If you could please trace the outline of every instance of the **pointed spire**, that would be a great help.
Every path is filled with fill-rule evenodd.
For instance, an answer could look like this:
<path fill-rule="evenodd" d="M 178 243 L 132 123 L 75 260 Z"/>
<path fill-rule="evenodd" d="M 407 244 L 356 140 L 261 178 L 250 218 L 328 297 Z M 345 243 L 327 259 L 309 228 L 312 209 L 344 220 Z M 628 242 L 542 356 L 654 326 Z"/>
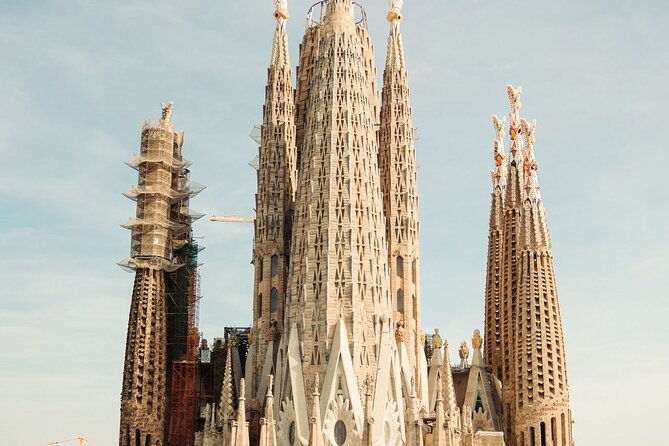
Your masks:
<path fill-rule="evenodd" d="M 422 434 L 422 419 L 420 415 L 420 403 L 416 393 L 415 379 L 413 376 L 411 379 L 410 394 L 407 411 L 407 445 L 423 445 Z"/>
<path fill-rule="evenodd" d="M 442 367 L 442 375 L 444 380 L 443 389 L 446 406 L 446 414 L 449 420 L 451 420 L 451 427 L 456 413 L 457 407 L 452 373 L 448 348 L 448 341 L 444 339 L 444 359 Z"/>
<path fill-rule="evenodd" d="M 401 12 L 402 0 L 390 0 L 390 9 L 387 16 L 387 19 L 390 23 L 390 32 L 388 40 L 387 56 L 386 61 L 386 71 L 390 68 L 405 68 L 403 44 L 400 28 L 400 23 L 403 17 Z"/>
<path fill-rule="evenodd" d="M 503 186 L 506 179 L 505 177 L 506 171 L 506 151 L 504 145 L 504 128 L 506 121 L 506 116 L 501 119 L 494 115 L 493 114 L 492 121 L 496 134 L 494 142 L 494 153 L 493 157 L 495 162 L 495 168 L 491 173 L 494 187 Z"/>
<path fill-rule="evenodd" d="M 274 13 L 274 17 L 277 23 L 274 38 L 270 66 L 290 65 L 288 46 L 288 41 L 286 29 L 286 23 L 290 15 L 287 8 L 287 0 L 275 0 L 276 9 Z"/>
<path fill-rule="evenodd" d="M 525 179 L 525 189 L 527 197 L 534 202 L 541 200 L 538 182 L 536 172 L 538 169 L 538 165 L 534 157 L 534 151 L 536 120 L 534 120 L 529 124 L 525 119 L 521 118 L 521 126 L 524 137 L 523 160 L 523 168 Z"/>
<path fill-rule="evenodd" d="M 275 422 L 273 412 L 273 375 L 268 375 L 268 386 L 265 404 L 265 417 L 260 420 L 261 427 L 260 428 L 260 437 L 259 446 L 277 446 Z"/>
<path fill-rule="evenodd" d="M 437 382 L 436 408 L 435 411 L 435 423 L 433 431 L 432 442 L 432 446 L 447 446 L 447 439 L 448 437 L 445 423 L 444 402 L 442 392 L 442 377 L 438 375 Z"/>
<path fill-rule="evenodd" d="M 245 379 L 241 377 L 239 391 L 240 395 L 237 413 L 236 426 L 236 430 L 234 438 L 234 446 L 249 446 L 249 432 L 246 419 L 245 394 Z"/>
<path fill-rule="evenodd" d="M 234 390 L 233 385 L 232 356 L 232 343 L 228 340 L 227 345 L 226 363 L 225 365 L 223 383 L 221 389 L 221 395 L 218 407 L 218 422 L 223 426 L 224 432 L 228 429 L 230 422 L 234 416 L 233 395 Z"/>
<path fill-rule="evenodd" d="M 308 445 L 311 446 L 324 446 L 323 440 L 323 436 L 320 413 L 319 386 L 320 388 L 319 379 L 319 375 L 315 373 L 314 380 L 314 388 L 313 395 L 312 414 L 310 420 L 310 437 Z"/>

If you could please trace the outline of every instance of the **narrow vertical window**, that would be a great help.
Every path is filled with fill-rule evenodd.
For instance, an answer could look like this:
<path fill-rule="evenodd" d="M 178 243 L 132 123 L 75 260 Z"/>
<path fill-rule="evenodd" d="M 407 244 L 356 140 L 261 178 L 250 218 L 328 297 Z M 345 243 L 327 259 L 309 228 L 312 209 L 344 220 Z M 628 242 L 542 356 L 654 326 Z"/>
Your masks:
<path fill-rule="evenodd" d="M 278 257 L 277 255 L 273 255 L 271 258 L 271 277 L 278 275 Z"/>
<path fill-rule="evenodd" d="M 403 258 L 399 255 L 396 259 L 396 275 L 401 278 L 405 277 L 404 276 L 404 267 Z"/>
<path fill-rule="evenodd" d="M 277 288 L 272 288 L 270 294 L 270 313 L 272 313 L 276 311 L 278 306 L 278 292 Z"/>
<path fill-rule="evenodd" d="M 263 267 L 263 259 L 259 257 L 258 262 L 257 270 L 258 276 L 258 282 L 262 282 L 263 278 L 263 272 L 264 274 Z"/>
<path fill-rule="evenodd" d="M 402 314 L 404 314 L 404 294 L 402 289 L 398 289 L 397 294 L 396 305 L 397 303 L 397 311 L 401 313 Z"/>
<path fill-rule="evenodd" d="M 412 262 L 412 282 L 415 284 L 417 281 L 417 266 L 415 258 Z"/>
<path fill-rule="evenodd" d="M 262 315 L 263 297 L 261 292 L 258 296 L 258 307 L 257 313 L 258 311 L 258 317 L 261 317 Z"/>

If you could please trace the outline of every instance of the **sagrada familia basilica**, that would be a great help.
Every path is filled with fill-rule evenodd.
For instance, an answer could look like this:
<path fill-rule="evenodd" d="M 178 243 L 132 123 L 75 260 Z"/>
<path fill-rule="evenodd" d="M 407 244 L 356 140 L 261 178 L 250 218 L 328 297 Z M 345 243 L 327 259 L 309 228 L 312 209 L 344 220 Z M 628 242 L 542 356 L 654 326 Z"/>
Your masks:
<path fill-rule="evenodd" d="M 510 107 L 509 120 L 493 117 L 495 136 L 485 302 L 485 329 L 457 347 L 460 363 L 450 364 L 449 345 L 437 331 L 425 335 L 421 329 L 419 224 L 415 139 L 401 31 L 402 0 L 390 0 L 388 45 L 379 101 L 376 68 L 364 10 L 353 0 L 321 0 L 309 10 L 294 83 L 288 51 L 287 0 L 275 0 L 275 27 L 260 130 L 253 258 L 254 278 L 252 327 L 229 328 L 210 346 L 197 331 L 199 276 L 197 269 L 199 247 L 193 238 L 192 223 L 203 215 L 189 208 L 190 199 L 203 189 L 190 179 L 190 162 L 182 156 L 183 133 L 172 128 L 172 104 L 163 105 L 162 119 L 142 125 L 140 153 L 127 163 L 138 171 L 138 183 L 125 194 L 137 202 L 136 217 L 124 226 L 131 230 L 131 254 L 121 265 L 135 273 L 128 330 L 121 402 L 119 446 L 275 446 L 373 446 L 573 446 L 565 351 L 551 247 L 534 154 L 535 124 L 521 117 L 520 90 L 507 85 Z"/>

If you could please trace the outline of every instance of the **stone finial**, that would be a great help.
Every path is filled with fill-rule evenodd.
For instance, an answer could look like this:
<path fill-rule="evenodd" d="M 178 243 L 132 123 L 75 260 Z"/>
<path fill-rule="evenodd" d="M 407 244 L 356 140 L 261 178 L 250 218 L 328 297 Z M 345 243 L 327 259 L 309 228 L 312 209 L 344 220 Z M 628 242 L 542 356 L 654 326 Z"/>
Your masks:
<path fill-rule="evenodd" d="M 536 119 L 529 123 L 525 119 L 521 119 L 521 125 L 523 132 L 525 136 L 526 145 L 530 148 L 534 146 L 535 140 Z"/>
<path fill-rule="evenodd" d="M 277 21 L 286 21 L 290 16 L 287 5 L 287 0 L 274 0 L 275 5 L 276 9 L 274 13 L 274 16 Z"/>
<path fill-rule="evenodd" d="M 404 322 L 401 320 L 397 322 L 397 326 L 395 332 L 395 338 L 397 342 L 402 343 L 406 342 L 407 338 L 406 330 L 404 327 Z"/>
<path fill-rule="evenodd" d="M 432 346 L 433 350 L 438 350 L 442 348 L 443 342 L 441 337 L 439 334 L 439 330 L 440 329 L 436 328 L 434 329 L 434 333 L 432 336 Z"/>
<path fill-rule="evenodd" d="M 171 100 L 166 106 L 162 101 L 161 104 L 161 108 L 162 112 L 161 119 L 162 120 L 166 122 L 170 122 L 171 120 L 173 106 L 173 102 Z"/>
<path fill-rule="evenodd" d="M 481 349 L 483 340 L 480 334 L 480 330 L 476 329 L 473 334 L 472 341 L 472 347 L 475 349 Z"/>
<path fill-rule="evenodd" d="M 387 20 L 392 23 L 401 21 L 402 15 L 401 11 L 403 4 L 403 0 L 388 0 L 389 7 L 389 11 L 387 16 Z"/>
<path fill-rule="evenodd" d="M 466 341 L 462 341 L 459 348 L 459 355 L 461 360 L 460 367 L 464 368 L 469 366 L 468 360 L 469 354 L 470 352 L 468 347 Z"/>
<path fill-rule="evenodd" d="M 520 100 L 520 96 L 522 92 L 522 87 L 519 86 L 516 90 L 512 85 L 508 84 L 506 88 L 507 88 L 507 92 L 510 103 L 511 103 L 512 113 L 515 114 L 519 113 L 522 104 Z"/>
<path fill-rule="evenodd" d="M 499 118 L 495 115 L 493 115 L 492 118 L 493 125 L 495 129 L 496 135 L 496 140 L 503 140 L 504 136 L 504 126 L 506 122 L 506 118 L 505 116 L 501 119 Z"/>

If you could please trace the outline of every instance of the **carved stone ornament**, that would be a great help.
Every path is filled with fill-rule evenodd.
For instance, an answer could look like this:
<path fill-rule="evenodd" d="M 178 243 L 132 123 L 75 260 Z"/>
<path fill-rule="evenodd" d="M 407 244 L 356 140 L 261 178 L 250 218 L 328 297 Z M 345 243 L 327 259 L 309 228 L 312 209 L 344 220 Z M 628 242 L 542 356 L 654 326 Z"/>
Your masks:
<path fill-rule="evenodd" d="M 171 101 L 166 105 L 161 102 L 161 108 L 162 112 L 161 119 L 167 122 L 170 122 L 171 120 L 173 106 L 173 102 Z"/>
<path fill-rule="evenodd" d="M 480 330 L 476 329 L 473 334 L 472 343 L 472 347 L 475 349 L 481 349 L 483 340 L 480 334 Z"/>
<path fill-rule="evenodd" d="M 432 335 L 432 339 L 431 341 L 433 350 L 437 350 L 442 348 L 443 342 L 441 337 L 439 334 L 439 329 L 435 327 L 434 334 Z"/>
<path fill-rule="evenodd" d="M 267 332 L 267 338 L 268 342 L 270 342 L 277 341 L 280 337 L 280 331 L 279 331 L 277 322 L 274 318 L 270 322 L 270 326 Z"/>
<path fill-rule="evenodd" d="M 404 327 L 404 322 L 402 321 L 398 321 L 397 323 L 397 327 L 395 331 L 395 337 L 396 341 L 402 343 L 406 342 L 407 338 L 406 330 Z"/>

